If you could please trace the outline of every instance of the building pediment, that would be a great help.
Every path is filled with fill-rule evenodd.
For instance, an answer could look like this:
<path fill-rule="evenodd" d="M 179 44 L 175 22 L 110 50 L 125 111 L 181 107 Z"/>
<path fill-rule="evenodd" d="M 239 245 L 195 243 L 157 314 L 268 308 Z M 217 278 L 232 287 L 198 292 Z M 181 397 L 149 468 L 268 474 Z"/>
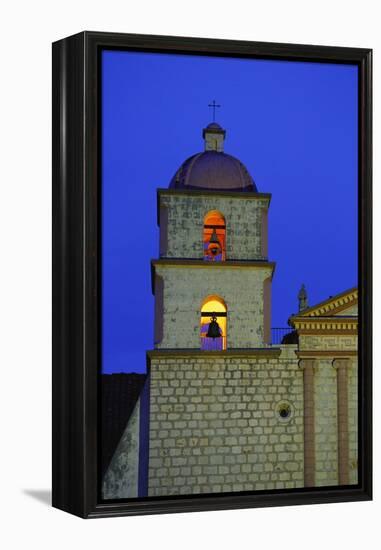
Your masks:
<path fill-rule="evenodd" d="M 335 333 L 338 332 L 348 332 L 353 334 L 357 332 L 358 316 L 357 310 L 358 304 L 358 289 L 356 287 L 334 296 L 302 311 L 297 314 L 290 317 L 289 324 L 300 332 L 313 332 L 318 331 Z"/>
<path fill-rule="evenodd" d="M 319 303 L 300 312 L 295 316 L 291 317 L 330 317 L 338 315 L 341 316 L 354 315 L 353 311 L 356 311 L 355 315 L 357 315 L 358 293 L 357 287 L 356 287 L 334 296 L 332 296 L 326 300 Z"/>

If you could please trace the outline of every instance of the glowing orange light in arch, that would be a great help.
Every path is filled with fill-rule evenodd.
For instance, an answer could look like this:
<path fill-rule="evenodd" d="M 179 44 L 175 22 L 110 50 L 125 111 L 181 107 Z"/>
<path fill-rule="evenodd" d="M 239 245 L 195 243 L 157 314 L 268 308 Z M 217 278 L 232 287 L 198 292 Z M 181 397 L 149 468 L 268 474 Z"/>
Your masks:
<path fill-rule="evenodd" d="M 204 219 L 203 242 L 204 256 L 204 260 L 209 261 L 224 261 L 226 258 L 226 224 L 225 219 L 221 212 L 214 210 L 207 213 Z M 212 241 L 217 239 L 218 243 Z"/>

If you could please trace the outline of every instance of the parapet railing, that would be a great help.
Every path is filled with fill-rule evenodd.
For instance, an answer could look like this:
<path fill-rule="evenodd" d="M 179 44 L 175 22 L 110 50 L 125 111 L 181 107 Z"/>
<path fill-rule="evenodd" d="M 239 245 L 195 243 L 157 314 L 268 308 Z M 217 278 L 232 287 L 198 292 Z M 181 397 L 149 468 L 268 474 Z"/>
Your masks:
<path fill-rule="evenodd" d="M 297 344 L 297 336 L 296 331 L 289 327 L 275 327 L 271 329 L 271 342 L 268 342 L 268 345 L 274 346 L 288 344 Z M 226 337 L 222 336 L 214 338 L 212 338 L 205 336 L 201 336 L 200 341 L 200 349 L 206 351 L 222 351 L 226 349 Z"/>
<path fill-rule="evenodd" d="M 285 327 L 275 327 L 271 329 L 271 344 L 274 345 L 289 344 L 296 343 L 296 333 L 292 328 L 288 327 L 284 328 Z"/>

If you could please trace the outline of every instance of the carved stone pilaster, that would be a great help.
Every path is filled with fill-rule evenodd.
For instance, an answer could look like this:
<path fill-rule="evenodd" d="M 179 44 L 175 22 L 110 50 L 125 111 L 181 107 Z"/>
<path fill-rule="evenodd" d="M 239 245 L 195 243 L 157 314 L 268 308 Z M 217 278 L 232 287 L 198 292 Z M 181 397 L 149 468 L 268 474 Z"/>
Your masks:
<path fill-rule="evenodd" d="M 348 369 L 351 363 L 349 358 L 342 358 L 338 359 L 334 359 L 332 363 L 337 372 L 337 418 L 338 440 L 338 469 L 339 485 L 347 485 L 349 482 L 349 448 L 348 425 Z"/>
<path fill-rule="evenodd" d="M 315 414 L 314 381 L 314 371 L 316 360 L 309 358 L 307 359 L 301 359 L 299 362 L 299 367 L 303 369 L 304 395 L 304 483 L 306 487 L 311 487 L 315 486 Z"/>

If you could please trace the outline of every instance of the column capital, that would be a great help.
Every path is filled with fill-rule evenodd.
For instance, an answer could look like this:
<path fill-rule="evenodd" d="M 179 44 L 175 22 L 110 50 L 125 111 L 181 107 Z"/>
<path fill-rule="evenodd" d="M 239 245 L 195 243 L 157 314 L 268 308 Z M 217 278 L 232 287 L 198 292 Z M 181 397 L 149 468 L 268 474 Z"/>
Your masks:
<path fill-rule="evenodd" d="M 350 358 L 343 358 L 339 357 L 341 358 L 334 358 L 332 361 L 332 367 L 336 369 L 347 368 L 348 368 L 351 366 L 351 362 Z"/>
<path fill-rule="evenodd" d="M 314 371 L 315 370 L 317 366 L 317 362 L 315 358 L 303 358 L 305 359 L 300 359 L 298 363 L 298 367 L 303 370 L 310 370 Z"/>

